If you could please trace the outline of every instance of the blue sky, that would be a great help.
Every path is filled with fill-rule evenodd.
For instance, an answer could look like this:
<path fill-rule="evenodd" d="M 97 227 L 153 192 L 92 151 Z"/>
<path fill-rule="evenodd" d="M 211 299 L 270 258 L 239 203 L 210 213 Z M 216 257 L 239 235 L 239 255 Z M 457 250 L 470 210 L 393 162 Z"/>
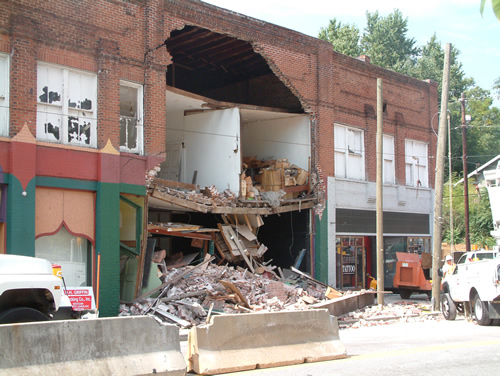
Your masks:
<path fill-rule="evenodd" d="M 466 76 L 474 78 L 477 84 L 484 89 L 491 90 L 494 80 L 500 77 L 500 23 L 493 14 L 490 0 L 487 0 L 483 17 L 480 13 L 480 0 L 421 0 L 417 1 L 385 0 L 381 1 L 365 0 L 342 1 L 338 0 L 309 0 L 305 2 L 296 0 L 203 0 L 208 3 L 307 34 L 316 38 L 321 27 L 326 27 L 330 19 L 335 18 L 345 24 L 354 24 L 362 31 L 366 25 L 365 11 L 373 12 L 378 10 L 380 15 L 385 16 L 397 8 L 408 18 L 408 31 L 407 36 L 415 39 L 418 46 L 425 45 L 435 32 L 443 48 L 446 43 L 450 43 L 461 52 L 459 58 Z M 500 99 L 493 103 L 500 108 Z"/>

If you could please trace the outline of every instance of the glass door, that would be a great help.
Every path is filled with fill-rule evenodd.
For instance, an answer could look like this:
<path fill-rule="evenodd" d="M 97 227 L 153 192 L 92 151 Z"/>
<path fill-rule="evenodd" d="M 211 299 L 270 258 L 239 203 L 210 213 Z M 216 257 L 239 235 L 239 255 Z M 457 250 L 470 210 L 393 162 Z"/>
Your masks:
<path fill-rule="evenodd" d="M 363 237 L 337 237 L 337 286 L 341 288 L 352 289 L 361 288 L 365 288 L 366 262 L 366 257 Z"/>

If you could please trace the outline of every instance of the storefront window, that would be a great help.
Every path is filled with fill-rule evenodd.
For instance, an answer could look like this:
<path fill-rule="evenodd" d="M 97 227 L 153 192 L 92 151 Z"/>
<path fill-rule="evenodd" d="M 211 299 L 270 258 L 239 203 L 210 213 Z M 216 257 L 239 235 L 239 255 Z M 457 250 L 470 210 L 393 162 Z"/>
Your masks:
<path fill-rule="evenodd" d="M 337 245 L 336 249 L 337 255 L 336 259 L 337 265 L 337 286 L 341 288 L 365 288 L 365 283 L 364 285 L 366 270 L 366 260 L 364 244 L 364 237 L 337 237 Z"/>
<path fill-rule="evenodd" d="M 73 235 L 67 231 L 64 225 L 55 235 L 43 236 L 35 240 L 35 256 L 46 259 L 52 263 L 60 265 L 66 286 L 69 287 L 77 287 L 90 286 L 91 276 L 90 270 L 91 264 L 91 247 L 90 243 L 87 239 Z"/>

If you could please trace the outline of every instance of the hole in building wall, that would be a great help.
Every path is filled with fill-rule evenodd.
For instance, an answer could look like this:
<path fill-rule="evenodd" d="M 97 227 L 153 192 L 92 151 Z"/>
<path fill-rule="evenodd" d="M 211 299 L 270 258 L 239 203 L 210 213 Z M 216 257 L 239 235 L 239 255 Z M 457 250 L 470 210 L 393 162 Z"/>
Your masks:
<path fill-rule="evenodd" d="M 303 109 L 299 100 L 291 91 L 273 72 L 263 57 L 254 51 L 250 43 L 205 29 L 193 26 L 186 26 L 182 29 L 173 31 L 166 42 L 167 49 L 172 58 L 172 63 L 167 70 L 167 85 L 220 101 L 285 109 L 290 112 L 302 113 Z"/>

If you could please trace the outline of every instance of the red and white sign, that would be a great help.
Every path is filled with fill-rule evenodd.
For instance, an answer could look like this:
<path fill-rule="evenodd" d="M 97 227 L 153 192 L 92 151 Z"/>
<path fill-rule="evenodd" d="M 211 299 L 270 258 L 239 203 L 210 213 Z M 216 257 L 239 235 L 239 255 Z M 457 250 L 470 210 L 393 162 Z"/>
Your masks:
<path fill-rule="evenodd" d="M 93 290 L 91 287 L 81 287 L 77 288 L 68 288 L 65 292 L 70 301 L 72 307 L 74 311 L 92 310 L 96 310 Z"/>

